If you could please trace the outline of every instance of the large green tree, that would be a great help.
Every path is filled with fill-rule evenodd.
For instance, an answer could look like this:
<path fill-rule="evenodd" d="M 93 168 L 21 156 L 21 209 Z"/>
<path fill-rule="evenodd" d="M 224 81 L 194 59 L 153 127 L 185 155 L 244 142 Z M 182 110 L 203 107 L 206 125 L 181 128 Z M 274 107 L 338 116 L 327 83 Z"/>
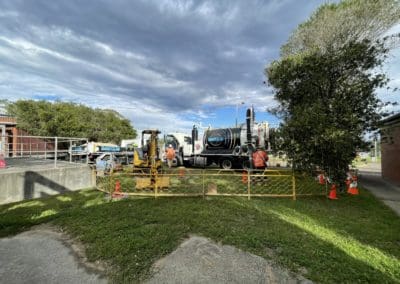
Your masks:
<path fill-rule="evenodd" d="M 349 164 L 355 156 L 356 150 L 365 147 L 364 136 L 366 132 L 375 130 L 382 113 L 378 111 L 385 105 L 377 98 L 376 89 L 386 86 L 388 80 L 380 69 L 394 41 L 392 37 L 386 38 L 381 37 L 400 19 L 398 1 L 390 0 L 344 0 L 337 4 L 324 4 L 304 23 L 299 26 L 281 49 L 281 59 L 272 62 L 265 71 L 269 83 L 275 90 L 275 97 L 280 105 L 273 111 L 283 119 L 279 133 L 281 137 L 280 148 L 287 153 L 295 168 L 308 169 L 323 168 L 335 181 L 342 181 Z"/>
<path fill-rule="evenodd" d="M 129 121 L 117 112 L 112 110 L 93 109 L 83 105 L 66 102 L 54 102 L 27 100 L 20 100 L 15 102 L 11 102 L 7 104 L 7 109 L 8 113 L 16 117 L 19 128 L 25 130 L 31 135 L 48 136 L 79 137 L 85 137 L 92 141 L 97 141 L 118 143 L 125 138 L 136 138 L 136 131 L 131 125 Z"/>
<path fill-rule="evenodd" d="M 400 16 L 400 0 L 344 0 L 338 3 L 327 3 L 320 6 L 311 16 L 308 20 L 298 26 L 298 27 L 291 35 L 288 40 L 281 48 L 281 56 L 285 57 L 311 51 L 318 51 L 322 53 L 341 48 L 345 45 L 351 42 L 359 42 L 366 39 L 372 41 L 385 36 L 391 36 L 386 33 L 399 22 Z M 391 45 L 396 43 L 396 37 L 391 40 L 386 42 Z"/>

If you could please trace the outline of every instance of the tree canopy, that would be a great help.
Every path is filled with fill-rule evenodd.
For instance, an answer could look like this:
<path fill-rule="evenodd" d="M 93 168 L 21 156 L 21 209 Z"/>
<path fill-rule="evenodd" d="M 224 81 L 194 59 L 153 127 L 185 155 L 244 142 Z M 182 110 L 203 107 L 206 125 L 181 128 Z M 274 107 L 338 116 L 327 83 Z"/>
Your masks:
<path fill-rule="evenodd" d="M 299 25 L 297 29 L 291 35 L 286 44 L 281 47 L 281 56 L 285 57 L 311 51 L 327 52 L 333 49 L 338 49 L 351 42 L 359 42 L 365 39 L 373 41 L 384 36 L 395 24 L 399 23 L 400 15 L 400 0 L 344 0 L 338 3 L 327 3 L 320 6 L 307 21 Z"/>
<path fill-rule="evenodd" d="M 129 121 L 114 110 L 94 109 L 83 105 L 66 102 L 54 102 L 27 100 L 21 100 L 7 104 L 7 112 L 17 118 L 18 128 L 25 130 L 31 135 L 46 136 L 81 137 L 87 138 L 91 141 L 95 141 L 119 143 L 122 139 L 131 138 L 136 138 L 136 131 L 131 125 Z"/>
<path fill-rule="evenodd" d="M 356 151 L 366 146 L 363 139 L 366 132 L 374 130 L 382 115 L 379 111 L 385 104 L 378 99 L 375 90 L 388 84 L 388 79 L 379 67 L 383 65 L 389 51 L 391 38 L 382 37 L 400 18 L 399 0 L 344 0 L 337 4 L 324 4 L 304 23 L 299 26 L 281 49 L 281 58 L 271 63 L 265 70 L 268 82 L 275 90 L 275 98 L 279 104 L 273 111 L 284 120 L 278 132 L 281 137 L 279 147 L 287 153 L 295 168 L 308 169 L 321 168 L 337 181 L 343 181 L 349 165 L 356 155 Z"/>

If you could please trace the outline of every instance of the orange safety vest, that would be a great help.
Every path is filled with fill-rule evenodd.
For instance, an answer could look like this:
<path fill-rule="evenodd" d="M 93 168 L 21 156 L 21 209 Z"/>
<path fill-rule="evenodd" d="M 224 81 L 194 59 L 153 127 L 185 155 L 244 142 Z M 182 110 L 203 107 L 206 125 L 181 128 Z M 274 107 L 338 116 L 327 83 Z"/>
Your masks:
<path fill-rule="evenodd" d="M 175 158 L 175 150 L 172 148 L 168 148 L 166 151 L 166 155 L 167 159 L 171 160 Z"/>
<path fill-rule="evenodd" d="M 254 167 L 258 168 L 265 167 L 268 160 L 268 156 L 266 152 L 265 151 L 257 150 L 258 151 L 254 152 L 252 156 L 253 160 Z"/>

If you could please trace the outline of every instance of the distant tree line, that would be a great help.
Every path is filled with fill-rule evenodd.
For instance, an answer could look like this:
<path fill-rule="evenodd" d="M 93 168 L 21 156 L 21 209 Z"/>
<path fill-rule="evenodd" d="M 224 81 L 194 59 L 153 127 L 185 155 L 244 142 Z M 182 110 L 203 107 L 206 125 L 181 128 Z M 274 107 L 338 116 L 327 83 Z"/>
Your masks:
<path fill-rule="evenodd" d="M 79 104 L 68 102 L 56 102 L 25 100 L 21 100 L 14 102 L 7 102 L 6 107 L 7 113 L 17 118 L 17 127 L 28 132 L 30 135 L 45 136 L 74 137 L 80 137 L 87 138 L 91 141 L 97 141 L 115 143 L 119 144 L 122 139 L 129 139 L 136 138 L 137 134 L 135 129 L 131 125 L 129 120 L 125 118 L 116 111 L 107 109 L 95 109 Z"/>

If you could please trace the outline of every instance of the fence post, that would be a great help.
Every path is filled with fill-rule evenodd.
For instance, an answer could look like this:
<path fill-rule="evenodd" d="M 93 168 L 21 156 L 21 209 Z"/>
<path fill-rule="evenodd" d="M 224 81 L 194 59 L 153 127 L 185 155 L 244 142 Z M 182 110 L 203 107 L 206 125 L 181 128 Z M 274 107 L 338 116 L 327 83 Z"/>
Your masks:
<path fill-rule="evenodd" d="M 293 200 L 296 200 L 296 186 L 295 179 L 295 175 L 296 174 L 292 173 L 292 184 L 293 196 Z"/>
<path fill-rule="evenodd" d="M 203 194 L 203 198 L 205 198 L 205 177 L 204 176 L 205 172 L 206 171 L 202 170 L 202 182 Z"/>
<path fill-rule="evenodd" d="M 109 181 L 109 186 L 110 200 L 112 199 L 113 187 L 113 183 L 112 181 L 113 177 L 113 173 L 111 169 L 110 173 L 109 178 L 110 176 Z"/>
<path fill-rule="evenodd" d="M 92 168 L 92 184 L 94 184 L 94 186 L 97 190 L 97 172 L 95 168 Z"/>
<path fill-rule="evenodd" d="M 47 142 L 46 139 L 44 143 L 45 147 L 44 145 L 45 151 L 44 156 L 45 154 L 45 159 L 47 159 Z"/>
<path fill-rule="evenodd" d="M 327 198 L 328 194 L 328 181 L 326 177 L 325 179 L 325 195 Z"/>
<path fill-rule="evenodd" d="M 69 156 L 69 162 L 72 163 L 72 140 L 68 141 L 70 142 L 69 145 L 69 154 L 70 158 Z"/>
<path fill-rule="evenodd" d="M 86 164 L 90 163 L 89 162 L 89 150 L 88 139 L 86 139 L 86 152 L 87 150 L 86 157 Z"/>
<path fill-rule="evenodd" d="M 29 156 L 31 159 L 32 153 L 32 139 L 30 136 L 29 141 Z"/>
<path fill-rule="evenodd" d="M 247 184 L 248 182 L 247 186 L 248 196 L 248 200 L 250 200 L 251 196 L 251 180 L 250 182 L 251 177 L 250 173 L 250 169 L 247 170 L 248 173 Z"/>
<path fill-rule="evenodd" d="M 155 182 L 154 188 L 155 198 L 159 197 L 158 196 L 158 188 L 156 183 Z"/>
<path fill-rule="evenodd" d="M 57 168 L 57 164 L 58 148 L 58 137 L 55 137 L 55 142 L 54 157 L 54 168 Z"/>

